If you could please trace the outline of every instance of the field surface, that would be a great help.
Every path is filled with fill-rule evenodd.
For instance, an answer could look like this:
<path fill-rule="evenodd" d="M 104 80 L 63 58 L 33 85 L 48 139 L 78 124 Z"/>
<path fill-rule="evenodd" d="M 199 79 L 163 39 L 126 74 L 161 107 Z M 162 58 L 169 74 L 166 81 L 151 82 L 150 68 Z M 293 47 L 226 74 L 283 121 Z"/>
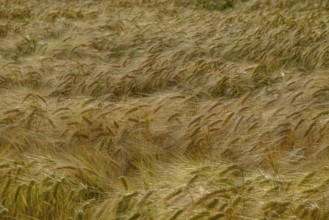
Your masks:
<path fill-rule="evenodd" d="M 322 220 L 329 219 L 329 2 L 325 0 L 79 0 L 0 0 L 0 219 L 36 220 L 97 219 L 138 220 L 207 220 L 297 219 Z"/>

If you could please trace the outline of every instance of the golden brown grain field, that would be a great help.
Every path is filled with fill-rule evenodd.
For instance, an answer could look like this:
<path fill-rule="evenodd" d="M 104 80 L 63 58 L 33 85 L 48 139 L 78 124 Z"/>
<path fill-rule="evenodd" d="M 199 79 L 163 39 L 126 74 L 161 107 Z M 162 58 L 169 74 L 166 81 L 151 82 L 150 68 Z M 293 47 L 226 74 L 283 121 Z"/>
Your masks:
<path fill-rule="evenodd" d="M 329 219 L 329 2 L 324 0 L 87 0 L 0 0 L 0 219 L 64 219 L 170 220 L 179 219 L 202 220 L 231 219 L 235 220 L 264 219 Z"/>

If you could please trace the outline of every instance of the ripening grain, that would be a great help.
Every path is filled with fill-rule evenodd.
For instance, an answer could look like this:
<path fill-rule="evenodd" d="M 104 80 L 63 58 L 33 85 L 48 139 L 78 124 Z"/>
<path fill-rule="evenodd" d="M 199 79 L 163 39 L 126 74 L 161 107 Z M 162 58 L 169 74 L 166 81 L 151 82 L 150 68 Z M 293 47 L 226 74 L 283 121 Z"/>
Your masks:
<path fill-rule="evenodd" d="M 201 219 L 329 219 L 329 167 L 329 80 L 328 76 L 329 64 L 329 2 L 320 0 L 307 1 L 289 0 L 126 0 L 82 1 L 0 0 L 0 219 Z"/>

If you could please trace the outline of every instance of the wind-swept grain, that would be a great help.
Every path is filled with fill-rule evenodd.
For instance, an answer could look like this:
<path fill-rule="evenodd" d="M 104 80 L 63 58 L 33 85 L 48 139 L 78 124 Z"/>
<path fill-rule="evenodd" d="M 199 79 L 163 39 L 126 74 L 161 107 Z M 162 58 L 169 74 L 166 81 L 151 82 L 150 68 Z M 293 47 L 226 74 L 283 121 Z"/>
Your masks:
<path fill-rule="evenodd" d="M 197 117 L 190 122 L 187 127 L 189 128 L 190 127 L 194 124 L 200 121 L 203 116 L 204 115 L 201 115 Z"/>
<path fill-rule="evenodd" d="M 311 123 L 307 129 L 304 134 L 304 137 L 308 136 L 308 135 L 310 132 L 314 127 L 317 123 L 318 122 L 314 122 L 312 123 Z"/>
<path fill-rule="evenodd" d="M 296 99 L 301 96 L 304 92 L 300 92 L 294 96 L 291 101 L 291 104 L 293 104 Z"/>
<path fill-rule="evenodd" d="M 232 118 L 235 113 L 233 112 L 232 112 L 224 119 L 223 123 L 223 126 Z"/>

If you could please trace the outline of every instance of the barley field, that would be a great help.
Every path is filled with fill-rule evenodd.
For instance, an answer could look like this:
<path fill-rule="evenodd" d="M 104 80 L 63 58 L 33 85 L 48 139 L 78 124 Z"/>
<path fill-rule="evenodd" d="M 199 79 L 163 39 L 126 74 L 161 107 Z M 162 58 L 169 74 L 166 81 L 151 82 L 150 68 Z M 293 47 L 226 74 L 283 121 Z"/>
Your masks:
<path fill-rule="evenodd" d="M 329 1 L 325 0 L 61 0 L 0 0 L 0 219 L 37 220 L 93 220 L 153 220 L 211 220 L 294 219 L 323 220 L 329 219 Z"/>

